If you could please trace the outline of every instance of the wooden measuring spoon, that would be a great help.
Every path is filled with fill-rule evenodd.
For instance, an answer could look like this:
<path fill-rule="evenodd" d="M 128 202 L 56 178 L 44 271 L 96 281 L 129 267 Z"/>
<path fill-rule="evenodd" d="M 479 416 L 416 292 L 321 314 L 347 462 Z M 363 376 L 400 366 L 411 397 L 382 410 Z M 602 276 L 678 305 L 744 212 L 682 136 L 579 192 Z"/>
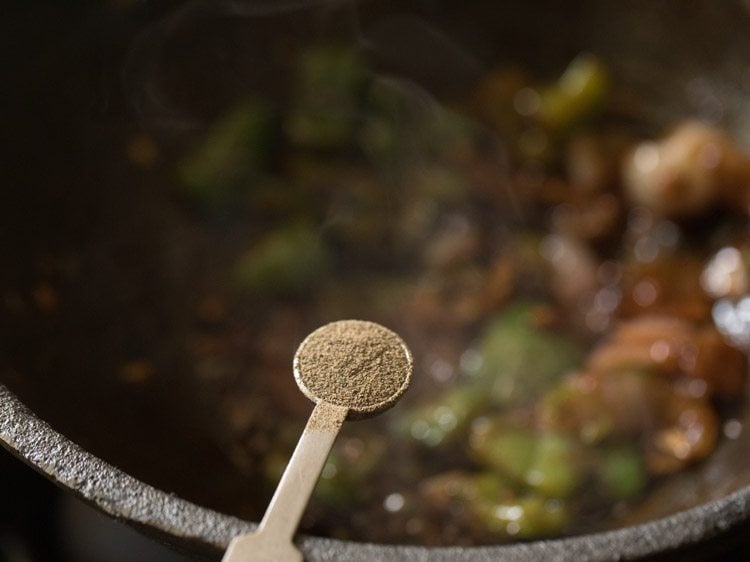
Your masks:
<path fill-rule="evenodd" d="M 325 325 L 311 333 L 298 348 L 293 363 L 294 375 L 300 389 L 316 404 L 256 533 L 237 536 L 232 540 L 223 558 L 223 562 L 301 562 L 304 556 L 291 541 L 336 437 L 345 419 L 362 418 L 378 413 L 392 406 L 409 386 L 412 370 L 412 357 L 404 342 L 393 332 L 375 323 L 356 320 L 344 320 Z"/>

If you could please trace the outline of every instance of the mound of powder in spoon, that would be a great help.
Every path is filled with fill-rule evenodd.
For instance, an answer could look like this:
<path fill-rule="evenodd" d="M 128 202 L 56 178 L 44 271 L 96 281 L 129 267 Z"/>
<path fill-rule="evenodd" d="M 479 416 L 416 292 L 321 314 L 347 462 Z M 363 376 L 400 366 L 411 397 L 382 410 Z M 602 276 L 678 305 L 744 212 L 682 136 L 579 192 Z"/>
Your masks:
<path fill-rule="evenodd" d="M 360 416 L 377 413 L 393 405 L 409 385 L 412 369 L 412 357 L 402 339 L 392 331 L 372 322 L 357 320 L 343 320 L 326 325 L 311 333 L 302 343 L 294 359 L 294 373 L 300 387 L 310 399 L 348 408 L 351 415 Z"/>

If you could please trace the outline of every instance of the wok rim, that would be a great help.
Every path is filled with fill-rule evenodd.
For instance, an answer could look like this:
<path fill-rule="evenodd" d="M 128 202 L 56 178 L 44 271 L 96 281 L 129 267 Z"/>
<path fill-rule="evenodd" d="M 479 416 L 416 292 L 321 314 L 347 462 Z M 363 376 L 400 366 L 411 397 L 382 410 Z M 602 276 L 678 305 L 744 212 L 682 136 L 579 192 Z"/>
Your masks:
<path fill-rule="evenodd" d="M 40 419 L 8 389 L 0 383 L 0 445 L 57 485 L 104 513 L 176 547 L 217 558 L 236 534 L 254 531 L 256 524 L 200 506 L 138 480 L 81 448 Z M 665 517 L 622 529 L 555 539 L 505 545 L 470 547 L 436 547 L 363 543 L 300 535 L 297 542 L 308 562 L 343 559 L 355 562 L 361 560 L 506 560 L 510 561 L 555 560 L 594 560 L 603 558 L 638 559 L 683 548 L 726 533 L 750 517 L 750 485 L 719 499 Z"/>

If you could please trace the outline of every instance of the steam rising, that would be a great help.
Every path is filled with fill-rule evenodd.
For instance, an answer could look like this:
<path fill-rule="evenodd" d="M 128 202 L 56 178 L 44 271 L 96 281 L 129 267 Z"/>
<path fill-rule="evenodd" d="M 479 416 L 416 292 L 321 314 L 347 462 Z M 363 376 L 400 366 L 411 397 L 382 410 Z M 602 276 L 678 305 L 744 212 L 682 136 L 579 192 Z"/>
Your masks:
<path fill-rule="evenodd" d="M 413 16 L 393 16 L 381 19 L 368 28 L 361 27 L 357 2 L 324 0 L 191 0 L 144 30 L 134 41 L 123 68 L 124 89 L 142 128 L 161 138 L 181 139 L 204 129 L 237 101 L 258 95 L 283 105 L 284 91 L 290 90 L 289 77 L 294 75 L 294 51 L 329 35 L 341 38 L 379 70 L 376 75 L 369 69 L 368 106 L 357 109 L 358 141 L 371 166 L 388 185 L 410 180 L 396 177 L 406 166 L 413 175 L 437 166 L 448 171 L 439 179 L 448 190 L 451 180 L 450 162 L 443 162 L 447 150 L 460 151 L 460 145 L 482 139 L 496 147 L 489 158 L 500 186 L 507 171 L 505 157 L 495 133 L 445 107 L 431 92 L 450 97 L 465 95 L 482 72 L 480 62 L 435 25 Z M 289 29 L 289 35 L 278 41 L 279 33 Z"/>
<path fill-rule="evenodd" d="M 371 28 L 364 31 L 360 39 L 365 52 L 405 75 L 426 85 L 431 89 L 453 91 L 464 89 L 482 74 L 483 68 L 478 59 L 439 28 L 423 20 L 413 16 L 393 16 L 378 22 Z"/>
<path fill-rule="evenodd" d="M 205 22 L 229 18 L 234 20 L 264 18 L 313 9 L 327 9 L 349 3 L 335 0 L 191 0 L 146 28 L 134 41 L 123 67 L 123 82 L 125 91 L 136 115 L 144 128 L 168 135 L 177 134 L 200 128 L 205 123 L 205 119 L 188 110 L 175 99 L 174 87 L 170 90 L 166 84 L 166 76 L 176 66 L 190 65 L 192 61 L 186 60 L 189 55 L 182 52 L 175 52 L 172 43 L 176 38 L 194 35 Z M 206 68 L 206 61 L 195 61 L 195 69 Z M 176 86 L 188 91 L 192 85 L 186 81 Z M 242 69 L 227 67 L 227 76 Z M 242 64 L 253 65 L 253 60 L 241 60 Z M 257 52 L 258 60 L 262 59 L 267 53 Z M 252 37 L 253 29 L 248 27 L 248 37 Z M 214 33 L 214 39 L 220 40 L 219 33 Z"/>
<path fill-rule="evenodd" d="M 346 0 L 236 0 L 220 0 L 212 3 L 216 8 L 226 15 L 242 17 L 261 17 L 295 12 L 301 10 L 317 7 L 327 6 L 346 3 Z"/>
<path fill-rule="evenodd" d="M 154 129 L 161 132 L 178 133 L 197 128 L 198 124 L 194 118 L 180 110 L 164 91 L 160 80 L 163 72 L 165 46 L 171 37 L 177 30 L 205 12 L 205 3 L 201 0 L 194 0 L 183 5 L 167 17 L 146 28 L 134 41 L 123 66 L 123 79 L 124 89 L 134 111 L 142 126 L 147 129 Z"/>
<path fill-rule="evenodd" d="M 241 96 L 241 83 L 261 81 L 269 52 L 275 45 L 253 42 L 261 24 L 254 20 L 276 16 L 295 18 L 295 12 L 309 12 L 301 15 L 313 36 L 326 35 L 326 29 L 317 29 L 332 22 L 334 12 L 339 16 L 334 23 L 337 37 L 349 37 L 351 45 L 377 63 L 430 89 L 463 88 L 482 71 L 478 61 L 439 29 L 415 17 L 398 16 L 386 18 L 367 30 L 360 29 L 357 3 L 349 0 L 191 0 L 149 26 L 134 40 L 123 67 L 123 81 L 126 94 L 137 116 L 144 127 L 162 134 L 177 134 L 199 128 L 216 115 L 201 115 L 184 102 L 194 91 L 195 83 L 221 72 L 220 79 L 229 81 Z M 223 37 L 222 29 L 247 23 L 246 33 L 233 31 L 230 40 Z M 415 89 L 413 99 L 424 99 L 428 108 L 435 104 L 424 90 Z M 290 27 L 289 43 L 300 39 L 293 36 L 296 28 Z M 216 84 L 215 94 L 221 95 L 222 84 Z"/>

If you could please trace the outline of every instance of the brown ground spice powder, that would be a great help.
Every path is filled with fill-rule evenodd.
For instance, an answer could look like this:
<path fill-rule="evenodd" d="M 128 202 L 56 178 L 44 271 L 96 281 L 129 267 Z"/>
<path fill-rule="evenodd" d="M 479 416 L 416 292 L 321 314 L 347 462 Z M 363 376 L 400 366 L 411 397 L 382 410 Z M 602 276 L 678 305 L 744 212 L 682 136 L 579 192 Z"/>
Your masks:
<path fill-rule="evenodd" d="M 294 372 L 301 389 L 314 401 L 321 401 L 348 408 L 351 414 L 364 415 L 375 413 L 392 406 L 409 385 L 412 371 L 412 357 L 407 347 L 398 335 L 384 327 L 371 322 L 358 320 L 343 320 L 323 326 L 308 336 L 300 346 L 295 357 Z"/>
<path fill-rule="evenodd" d="M 311 429 L 325 431 L 338 431 L 341 425 L 347 417 L 349 409 L 343 406 L 332 405 L 328 403 L 324 403 L 316 406 L 311 415 L 307 424 L 306 429 Z"/>

